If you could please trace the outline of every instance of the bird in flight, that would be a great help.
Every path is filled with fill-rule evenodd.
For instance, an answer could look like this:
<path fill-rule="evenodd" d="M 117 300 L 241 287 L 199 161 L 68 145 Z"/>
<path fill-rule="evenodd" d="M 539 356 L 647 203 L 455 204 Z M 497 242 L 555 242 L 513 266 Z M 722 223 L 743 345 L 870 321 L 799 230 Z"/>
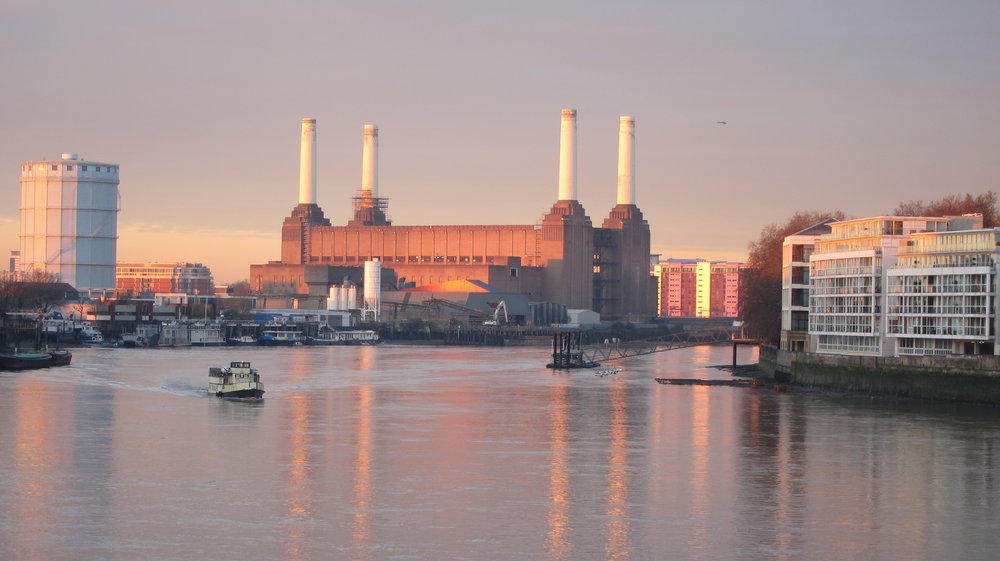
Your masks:
<path fill-rule="evenodd" d="M 722 124 L 724 125 L 728 123 L 725 121 L 717 121 L 717 124 Z"/>

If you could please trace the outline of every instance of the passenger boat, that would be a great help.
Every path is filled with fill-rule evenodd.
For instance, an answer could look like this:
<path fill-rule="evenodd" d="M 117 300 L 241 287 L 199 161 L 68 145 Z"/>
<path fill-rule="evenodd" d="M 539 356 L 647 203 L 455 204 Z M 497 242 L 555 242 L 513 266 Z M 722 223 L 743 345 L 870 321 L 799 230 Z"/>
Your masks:
<path fill-rule="evenodd" d="M 264 385 L 260 381 L 258 371 L 251 367 L 251 363 L 246 361 L 234 361 L 227 367 L 212 367 L 209 371 L 209 377 L 208 392 L 222 398 L 234 398 L 254 401 L 262 398 L 264 391 Z"/>
<path fill-rule="evenodd" d="M 312 345 L 372 345 L 380 342 L 380 338 L 377 332 L 373 330 L 346 330 L 344 331 L 321 331 L 317 337 L 307 337 L 307 344 Z"/>
<path fill-rule="evenodd" d="M 257 344 L 268 346 L 284 346 L 303 345 L 306 339 L 303 335 L 302 331 L 292 328 L 265 328 Z"/>

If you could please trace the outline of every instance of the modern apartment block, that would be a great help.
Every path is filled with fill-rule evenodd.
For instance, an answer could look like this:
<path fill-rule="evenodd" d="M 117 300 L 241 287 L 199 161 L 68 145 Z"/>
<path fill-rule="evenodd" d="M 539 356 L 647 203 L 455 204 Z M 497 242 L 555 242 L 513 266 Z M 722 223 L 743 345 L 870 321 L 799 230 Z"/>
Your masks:
<path fill-rule="evenodd" d="M 829 225 L 834 219 L 827 219 L 801 231 L 786 237 L 783 244 L 782 296 L 781 336 L 780 349 L 804 352 L 809 350 L 808 326 L 809 322 L 809 260 L 821 236 L 830 233 L 831 229 Z"/>
<path fill-rule="evenodd" d="M 900 250 L 896 265 L 887 270 L 887 335 L 896 341 L 896 355 L 996 354 L 997 315 L 997 254 L 1000 247 L 1000 228 L 937 233 L 915 233 Z"/>
<path fill-rule="evenodd" d="M 119 292 L 130 291 L 134 294 L 145 293 L 166 293 L 198 295 L 209 295 L 214 293 L 214 285 L 210 269 L 199 263 L 172 262 L 162 263 L 118 263 L 116 287 Z"/>
<path fill-rule="evenodd" d="M 815 239 L 811 255 L 806 256 L 809 234 L 786 237 L 784 263 L 788 277 L 783 303 L 782 348 L 820 353 L 869 356 L 897 356 L 903 354 L 993 354 L 996 331 L 995 268 L 998 230 L 982 229 L 982 215 L 969 215 L 958 217 L 913 217 L 883 216 L 829 223 L 830 232 Z M 798 331 L 802 327 L 802 305 L 807 305 L 808 339 L 804 343 Z M 808 258 L 808 278 L 803 278 L 802 263 Z"/>
<path fill-rule="evenodd" d="M 655 264 L 652 268 L 657 281 L 658 292 L 657 297 L 658 315 L 670 317 L 700 317 L 704 318 L 731 317 L 738 317 L 740 272 L 746 267 L 744 263 L 712 262 L 701 259 L 668 259 Z"/>

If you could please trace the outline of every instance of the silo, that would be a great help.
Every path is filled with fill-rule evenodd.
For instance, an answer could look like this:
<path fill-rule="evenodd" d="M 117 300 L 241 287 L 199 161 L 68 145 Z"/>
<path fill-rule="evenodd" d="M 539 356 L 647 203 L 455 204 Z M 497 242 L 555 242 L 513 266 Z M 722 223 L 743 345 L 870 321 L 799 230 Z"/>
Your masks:
<path fill-rule="evenodd" d="M 364 309 L 379 311 L 380 307 L 381 269 L 381 265 L 379 259 L 373 259 L 364 263 Z"/>
<path fill-rule="evenodd" d="M 21 271 L 41 271 L 57 275 L 59 280 L 70 284 L 79 290 L 114 290 L 116 285 L 117 239 L 117 215 L 120 207 L 118 165 L 80 159 L 76 154 L 65 153 L 60 160 L 46 160 L 21 163 Z"/>

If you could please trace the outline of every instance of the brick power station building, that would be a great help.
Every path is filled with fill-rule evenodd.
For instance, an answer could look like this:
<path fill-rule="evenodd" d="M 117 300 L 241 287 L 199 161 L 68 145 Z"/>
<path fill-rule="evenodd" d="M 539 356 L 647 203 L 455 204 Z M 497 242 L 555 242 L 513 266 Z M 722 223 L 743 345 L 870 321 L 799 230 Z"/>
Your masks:
<path fill-rule="evenodd" d="M 562 110 L 558 199 L 539 224 L 400 226 L 391 224 L 386 215 L 388 201 L 378 193 L 377 168 L 377 127 L 365 125 L 361 190 L 353 199 L 353 218 L 345 226 L 332 225 L 316 202 L 315 119 L 302 119 L 299 203 L 282 224 L 281 261 L 251 266 L 251 287 L 267 294 L 281 294 L 319 301 L 327 295 L 330 287 L 348 280 L 360 285 L 365 261 L 379 260 L 382 265 L 384 290 L 395 290 L 402 284 L 426 285 L 456 280 L 481 280 L 501 292 L 525 294 L 532 302 L 552 302 L 573 309 L 593 309 L 606 321 L 645 321 L 656 315 L 656 284 L 649 271 L 650 229 L 635 201 L 634 119 L 621 116 L 617 203 L 599 228 L 595 226 L 576 196 L 576 110 Z"/>

